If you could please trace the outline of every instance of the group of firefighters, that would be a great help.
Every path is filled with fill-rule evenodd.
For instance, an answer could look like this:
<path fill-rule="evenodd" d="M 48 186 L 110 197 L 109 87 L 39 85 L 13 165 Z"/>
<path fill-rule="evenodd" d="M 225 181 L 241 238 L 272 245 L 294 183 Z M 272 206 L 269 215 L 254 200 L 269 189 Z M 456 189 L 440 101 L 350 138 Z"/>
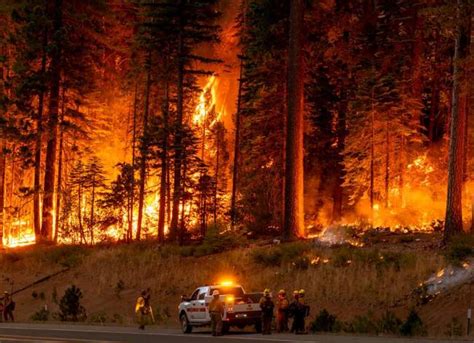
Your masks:
<path fill-rule="evenodd" d="M 259 302 L 260 307 L 262 311 L 262 334 L 266 335 L 271 334 L 275 308 L 276 305 L 276 329 L 278 333 L 288 332 L 289 331 L 296 334 L 306 334 L 305 320 L 309 313 L 310 308 L 305 302 L 305 292 L 303 289 L 293 291 L 293 299 L 290 303 L 285 290 L 280 290 L 275 305 L 270 289 L 265 289 L 262 297 Z M 209 311 L 211 319 L 211 328 L 213 337 L 222 335 L 222 318 L 224 311 L 224 304 L 220 299 L 219 291 L 213 291 L 213 298 L 209 304 Z M 290 317 L 293 319 L 290 331 L 289 322 Z"/>
<path fill-rule="evenodd" d="M 270 289 L 265 289 L 259 303 L 262 313 L 261 324 L 262 322 L 262 334 L 266 335 L 271 334 L 274 315 L 276 311 L 276 329 L 278 333 L 290 332 L 297 334 L 306 334 L 305 320 L 309 313 L 310 308 L 305 302 L 305 290 L 294 290 L 292 302 L 287 296 L 285 290 L 280 290 L 275 304 Z M 139 327 L 139 329 L 144 329 L 146 324 L 155 322 L 153 311 L 150 303 L 151 293 L 149 289 L 142 291 L 136 302 L 135 310 Z M 212 299 L 208 306 L 211 319 L 211 328 L 213 337 L 222 335 L 223 322 L 222 317 L 224 314 L 224 303 L 220 298 L 219 290 L 215 290 L 212 294 Z M 290 317 L 292 319 L 291 330 L 289 325 Z"/>

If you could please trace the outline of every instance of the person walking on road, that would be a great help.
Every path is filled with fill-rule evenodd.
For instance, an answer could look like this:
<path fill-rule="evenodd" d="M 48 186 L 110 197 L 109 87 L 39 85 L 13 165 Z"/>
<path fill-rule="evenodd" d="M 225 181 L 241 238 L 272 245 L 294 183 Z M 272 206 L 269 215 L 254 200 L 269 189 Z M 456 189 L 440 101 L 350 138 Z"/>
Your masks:
<path fill-rule="evenodd" d="M 220 294 L 218 290 L 214 290 L 212 294 L 213 298 L 209 304 L 209 311 L 211 319 L 211 326 L 212 336 L 222 336 L 222 327 L 223 325 L 222 321 L 222 317 L 224 313 L 224 305 L 220 298 Z"/>
<path fill-rule="evenodd" d="M 262 311 L 262 333 L 263 335 L 267 335 L 271 334 L 271 326 L 273 317 L 274 305 L 271 294 L 269 289 L 265 289 L 263 295 L 263 296 L 260 300 L 259 304 Z"/>
<path fill-rule="evenodd" d="M 284 291 L 283 289 L 279 291 L 277 303 L 277 332 L 279 333 L 286 332 L 289 330 L 288 325 L 288 321 L 289 303 L 285 290 Z"/>
<path fill-rule="evenodd" d="M 15 303 L 12 298 L 8 291 L 4 291 L 3 306 L 3 317 L 5 322 L 9 321 L 14 322 L 14 317 L 13 312 L 15 309 Z"/>
<path fill-rule="evenodd" d="M 147 318 L 149 314 L 148 309 L 146 305 L 147 292 L 144 290 L 137 299 L 136 301 L 135 310 L 136 315 L 138 324 L 139 324 L 139 329 L 144 330 L 147 323 Z"/>

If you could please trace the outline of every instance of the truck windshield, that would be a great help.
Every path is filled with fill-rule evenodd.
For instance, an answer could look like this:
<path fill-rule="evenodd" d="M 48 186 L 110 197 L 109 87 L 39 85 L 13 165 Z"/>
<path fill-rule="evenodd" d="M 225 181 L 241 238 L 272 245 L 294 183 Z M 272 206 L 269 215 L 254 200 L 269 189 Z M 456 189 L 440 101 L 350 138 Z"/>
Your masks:
<path fill-rule="evenodd" d="M 232 295 L 237 298 L 239 298 L 243 297 L 244 293 L 242 287 L 227 287 L 221 286 L 223 287 L 219 287 L 211 288 L 210 293 L 211 294 L 212 294 L 214 290 L 218 290 L 221 296 L 222 295 Z"/>

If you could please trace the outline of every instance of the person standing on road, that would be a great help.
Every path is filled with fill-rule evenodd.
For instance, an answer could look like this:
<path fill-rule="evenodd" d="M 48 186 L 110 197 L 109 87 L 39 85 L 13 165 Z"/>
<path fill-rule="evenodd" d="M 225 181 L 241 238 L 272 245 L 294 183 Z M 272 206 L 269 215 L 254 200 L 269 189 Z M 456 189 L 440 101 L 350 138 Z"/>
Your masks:
<path fill-rule="evenodd" d="M 285 290 L 284 291 L 283 289 L 279 291 L 277 303 L 277 333 L 286 332 L 289 330 L 288 325 L 288 320 L 289 302 L 287 298 Z"/>
<path fill-rule="evenodd" d="M 211 319 L 211 326 L 212 336 L 222 336 L 222 317 L 224 313 L 224 305 L 220 298 L 220 294 L 218 290 L 214 290 L 212 294 L 213 298 L 209 304 L 209 311 Z"/>
<path fill-rule="evenodd" d="M 15 303 L 12 298 L 8 291 L 4 291 L 3 306 L 3 317 L 5 322 L 9 321 L 14 322 L 14 317 L 13 312 L 15 309 Z"/>
<path fill-rule="evenodd" d="M 293 333 L 295 333 L 297 328 L 297 324 L 298 324 L 296 317 L 297 318 L 298 303 L 299 291 L 297 290 L 296 289 L 293 293 L 293 300 L 289 306 L 288 313 L 289 311 L 289 316 L 293 318 L 293 319 L 290 332 Z"/>
<path fill-rule="evenodd" d="M 144 291 L 142 291 L 140 296 L 137 298 L 135 307 L 135 311 L 137 319 L 137 321 L 139 325 L 139 329 L 144 330 L 147 322 L 148 312 L 148 308 L 146 307 L 146 303 L 147 293 L 144 289 Z"/>
<path fill-rule="evenodd" d="M 301 289 L 298 293 L 298 298 L 297 302 L 294 322 L 295 326 L 295 334 L 307 334 L 305 322 L 306 317 L 310 316 L 309 315 L 309 307 L 305 302 L 305 293 L 304 289 Z"/>
<path fill-rule="evenodd" d="M 274 305 L 271 294 L 269 289 L 265 289 L 263 295 L 263 296 L 260 300 L 259 304 L 262 311 L 262 333 L 263 335 L 267 335 L 271 334 L 271 326 L 273 317 Z"/>

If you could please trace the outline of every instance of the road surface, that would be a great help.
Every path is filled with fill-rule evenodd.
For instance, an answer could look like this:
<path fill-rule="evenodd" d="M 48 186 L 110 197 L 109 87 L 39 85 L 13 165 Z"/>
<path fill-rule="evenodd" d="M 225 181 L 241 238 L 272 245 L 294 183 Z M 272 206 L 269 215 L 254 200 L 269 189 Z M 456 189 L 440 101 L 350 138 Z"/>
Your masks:
<path fill-rule="evenodd" d="M 179 330 L 167 329 L 151 329 L 144 331 L 129 327 L 118 327 L 98 326 L 34 324 L 12 324 L 0 323 L 0 343 L 23 342 L 38 342 L 55 343 L 62 342 L 73 343 L 77 342 L 94 343 L 124 342 L 139 343 L 159 342 L 174 343 L 204 343 L 208 342 L 227 343 L 241 343 L 262 342 L 267 343 L 276 342 L 310 342 L 333 343 L 400 343 L 404 342 L 423 343 L 433 343 L 474 342 L 474 338 L 470 340 L 450 341 L 419 339 L 414 340 L 401 338 L 379 337 L 336 336 L 322 335 L 286 335 L 274 334 L 269 336 L 240 332 L 232 332 L 228 335 L 221 337 L 211 337 L 208 330 L 203 329 L 191 334 L 182 334 Z"/>

